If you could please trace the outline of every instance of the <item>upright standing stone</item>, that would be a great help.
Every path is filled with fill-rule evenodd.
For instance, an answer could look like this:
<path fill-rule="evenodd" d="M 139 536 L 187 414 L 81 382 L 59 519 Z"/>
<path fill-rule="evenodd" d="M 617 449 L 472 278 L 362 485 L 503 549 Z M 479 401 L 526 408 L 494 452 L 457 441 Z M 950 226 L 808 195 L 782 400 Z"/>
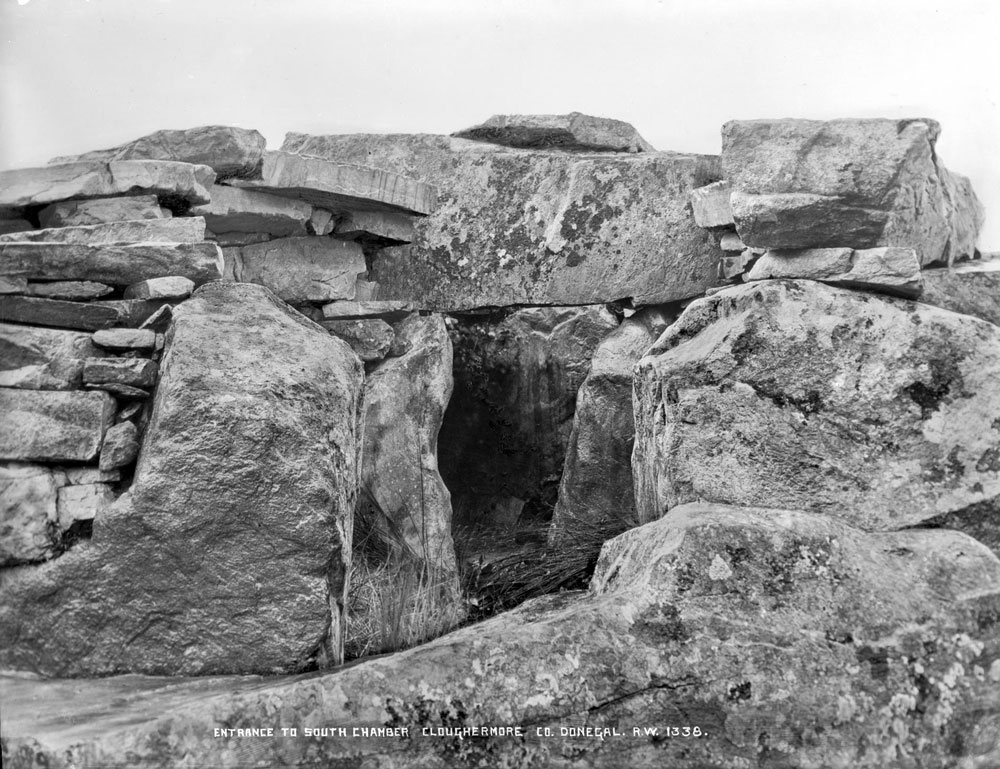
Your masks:
<path fill-rule="evenodd" d="M 176 309 L 163 362 L 163 373 L 131 491 L 97 516 L 90 545 L 72 549 L 45 571 L 24 569 L 0 576 L 4 599 L 0 608 L 0 666 L 65 676 L 97 676 L 128 672 L 170 675 L 290 672 L 323 662 L 338 662 L 353 513 L 357 486 L 362 367 L 346 345 L 284 305 L 263 287 L 219 282 L 204 287 Z"/>

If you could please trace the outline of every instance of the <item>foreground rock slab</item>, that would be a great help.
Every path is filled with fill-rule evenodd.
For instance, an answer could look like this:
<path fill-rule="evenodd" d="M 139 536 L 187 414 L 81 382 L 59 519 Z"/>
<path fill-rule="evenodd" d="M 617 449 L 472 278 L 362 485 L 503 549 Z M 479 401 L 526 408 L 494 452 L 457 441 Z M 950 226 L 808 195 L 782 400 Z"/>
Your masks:
<path fill-rule="evenodd" d="M 638 364 L 635 383 L 636 442 L 633 463 L 639 520 L 653 520 L 676 505 L 700 498 L 739 504 L 767 503 L 822 512 L 875 531 L 901 527 L 1000 496 L 1000 328 L 981 320 L 913 302 L 840 289 L 809 281 L 767 281 L 724 290 L 691 304 Z"/>
<path fill-rule="evenodd" d="M 578 767 L 667 766 L 685 769 L 797 766 L 910 767 L 916 755 L 925 766 L 989 766 L 1000 760 L 998 735 L 1000 648 L 996 627 L 1000 598 L 1000 560 L 972 539 L 950 530 L 866 534 L 829 518 L 800 512 L 698 504 L 676 509 L 664 518 L 606 543 L 589 593 L 551 596 L 406 652 L 370 661 L 333 674 L 276 681 L 203 679 L 166 686 L 163 680 L 134 678 L 79 682 L 0 678 L 4 701 L 13 705 L 4 725 L 4 766 L 33 768 L 40 753 L 51 767 L 147 767 L 182 764 L 238 767 L 247 765 L 380 767 L 525 766 Z M 230 729 L 273 728 L 273 735 L 248 737 Z M 505 736 L 473 735 L 479 727 L 506 727 Z M 361 728 L 381 728 L 387 736 L 363 736 Z"/>
<path fill-rule="evenodd" d="M 451 134 L 456 137 L 512 147 L 535 149 L 543 148 L 569 151 L 628 152 L 655 152 L 654 148 L 642 138 L 633 126 L 623 121 L 586 115 L 577 112 L 564 115 L 494 115 L 482 124 Z"/>
<path fill-rule="evenodd" d="M 933 120 L 848 119 L 827 121 L 771 120 L 730 121 L 722 127 L 724 177 L 732 184 L 731 208 L 741 240 L 749 246 L 777 249 L 792 248 L 900 246 L 917 250 L 921 265 L 972 257 L 984 214 L 968 180 L 943 168 L 934 150 L 941 127 Z"/>
<path fill-rule="evenodd" d="M 87 244 L 92 245 L 125 242 L 199 242 L 205 239 L 205 220 L 200 217 L 184 217 L 186 218 L 145 219 L 81 226 L 55 227 L 27 232 L 0 235 L 0 243 L 19 242 L 41 242 Z"/>
<path fill-rule="evenodd" d="M 717 157 L 656 153 L 584 155 L 553 151 L 530 152 L 449 137 L 428 135 L 345 135 L 315 136 L 288 134 L 283 149 L 341 162 L 371 165 L 428 182 L 441 190 L 439 203 L 430 216 L 415 221 L 416 236 L 413 244 L 383 250 L 373 261 L 371 279 L 380 283 L 380 299 L 409 301 L 442 312 L 513 305 L 587 305 L 633 298 L 636 304 L 656 304 L 696 296 L 715 283 L 720 251 L 711 235 L 695 225 L 688 200 L 690 191 L 721 178 Z"/>
<path fill-rule="evenodd" d="M 358 430 L 362 367 L 348 347 L 286 306 L 260 286 L 214 282 L 175 309 L 153 408 L 131 490 L 95 519 L 93 539 L 80 544 L 46 568 L 23 567 L 0 573 L 0 666 L 54 675 L 89 676 L 134 672 L 170 675 L 293 671 L 338 660 L 350 532 L 357 487 Z M 110 400 L 105 394 L 72 394 Z"/>

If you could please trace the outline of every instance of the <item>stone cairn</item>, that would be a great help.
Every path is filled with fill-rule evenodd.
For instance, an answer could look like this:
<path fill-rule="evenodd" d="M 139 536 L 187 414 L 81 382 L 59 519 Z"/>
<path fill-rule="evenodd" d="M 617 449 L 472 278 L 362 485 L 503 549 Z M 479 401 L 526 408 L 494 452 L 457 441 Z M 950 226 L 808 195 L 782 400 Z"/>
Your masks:
<path fill-rule="evenodd" d="M 221 126 L 159 132 L 118 147 L 0 176 L 0 666 L 50 676 L 273 674 L 329 668 L 343 661 L 355 521 L 367 507 L 408 558 L 443 575 L 460 620 L 459 559 L 490 559 L 489 541 L 546 525 L 549 548 L 569 547 L 582 532 L 606 538 L 589 591 L 545 598 L 406 652 L 321 676 L 268 683 L 231 680 L 189 711 L 157 706 L 126 730 L 112 722 L 85 736 L 62 737 L 56 715 L 5 723 L 4 766 L 58 766 L 309 764 L 597 766 L 990 766 L 1000 762 L 1000 559 L 1000 260 L 976 250 L 984 214 L 968 181 L 940 164 L 934 120 L 732 121 L 723 127 L 721 157 L 657 152 L 626 122 L 573 115 L 497 117 L 454 135 L 288 135 L 280 151 L 268 151 L 259 132 Z M 241 743 L 231 725 L 340 725 L 346 721 L 389 730 L 404 743 L 362 743 L 340 734 Z M 421 731 L 530 723 L 550 727 L 559 739 L 419 739 Z M 559 728 L 625 730 L 636 724 L 699 728 L 693 741 L 656 736 L 578 741 Z M 457 526 L 487 531 L 484 552 L 455 553 Z M 4 696 L 32 702 L 42 682 L 3 682 Z"/>

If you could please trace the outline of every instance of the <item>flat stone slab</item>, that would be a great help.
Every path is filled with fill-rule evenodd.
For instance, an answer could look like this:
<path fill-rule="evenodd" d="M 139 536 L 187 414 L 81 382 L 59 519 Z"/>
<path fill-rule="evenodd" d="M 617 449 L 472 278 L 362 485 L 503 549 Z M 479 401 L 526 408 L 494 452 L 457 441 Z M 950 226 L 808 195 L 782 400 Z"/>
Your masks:
<path fill-rule="evenodd" d="M 624 121 L 587 115 L 577 112 L 562 115 L 494 115 L 482 124 L 456 132 L 451 135 L 460 138 L 518 148 L 590 152 L 654 152 L 654 148 L 642 138 L 633 126 Z"/>
<path fill-rule="evenodd" d="M 25 286 L 23 291 L 12 292 L 34 297 L 74 301 L 88 301 L 100 298 L 114 293 L 114 288 L 105 284 L 91 281 L 56 281 L 43 283 L 39 282 L 28 283 L 26 279 L 14 278 L 14 280 L 25 280 Z"/>
<path fill-rule="evenodd" d="M 223 185 L 213 185 L 211 189 L 211 201 L 207 204 L 192 208 L 190 213 L 204 217 L 209 229 L 216 234 L 239 232 L 246 233 L 266 233 L 276 237 L 307 235 L 306 225 L 313 215 L 313 206 L 302 201 L 249 189 Z"/>
<path fill-rule="evenodd" d="M 346 214 L 334 226 L 333 231 L 342 237 L 351 238 L 364 238 L 369 237 L 393 242 L 397 244 L 410 243 L 415 239 L 414 221 L 412 217 L 402 214 L 396 214 L 385 212 L 376 212 L 354 211 Z"/>
<path fill-rule="evenodd" d="M 90 226 L 98 224 L 108 224 L 123 221 L 148 220 L 157 220 L 172 217 L 172 212 L 160 206 L 158 198 L 154 195 L 134 195 L 127 197 L 113 197 L 84 200 L 72 200 L 54 203 L 41 210 L 38 216 L 41 226 L 48 229 L 72 226 Z"/>
<path fill-rule="evenodd" d="M 745 277 L 746 281 L 787 278 L 803 278 L 859 290 L 864 290 L 911 298 L 919 296 L 923 288 L 922 273 L 916 252 L 910 248 L 885 247 L 870 249 L 855 250 L 848 248 L 835 248 L 768 251 L 756 261 Z"/>
<path fill-rule="evenodd" d="M 187 277 L 199 285 L 222 277 L 222 254 L 218 245 L 208 242 L 180 243 L 141 243 L 90 245 L 74 243 L 0 243 L 0 275 L 26 278 L 30 280 L 91 280 L 113 285 L 127 286 L 151 278 L 174 276 Z"/>
<path fill-rule="evenodd" d="M 696 225 L 690 208 L 689 192 L 722 178 L 718 158 L 670 153 L 577 153 L 517 150 L 468 140 L 430 135 L 318 135 L 288 134 L 283 149 L 340 162 L 367 163 L 421 179 L 440 188 L 440 203 L 430 216 L 416 219 L 414 243 L 382 250 L 373 259 L 370 279 L 381 284 L 380 298 L 414 302 L 428 309 L 445 312 L 514 305 L 587 305 L 631 298 L 635 304 L 659 304 L 699 295 L 716 283 L 720 252 L 714 237 Z"/>
<path fill-rule="evenodd" d="M 12 295 L 0 296 L 0 321 L 6 321 L 43 326 L 91 331 L 119 326 L 131 327 L 138 326 L 157 312 L 163 304 L 162 300 L 116 300 L 79 302 Z"/>
<path fill-rule="evenodd" d="M 371 167 L 331 161 L 283 152 L 266 152 L 264 159 L 261 181 L 231 181 L 232 185 L 303 200 L 317 207 L 336 212 L 347 210 L 387 211 L 426 215 L 434 211 L 438 190 L 432 185 L 405 176 Z"/>
<path fill-rule="evenodd" d="M 91 334 L 73 331 L 0 323 L 0 387 L 47 390 L 68 390 L 77 389 L 81 386 L 84 360 L 104 354 L 91 342 Z"/>
<path fill-rule="evenodd" d="M 100 198 L 124 195 L 151 194 L 181 198 L 193 204 L 207 203 L 210 199 L 208 188 L 215 180 L 215 173 L 210 167 L 170 161 L 150 160 L 76 162 L 0 172 L 0 207 L 20 208 L 73 199 Z"/>
<path fill-rule="evenodd" d="M 163 299 L 182 300 L 191 295 L 195 288 L 195 283 L 191 279 L 180 276 L 165 276 L 167 277 L 151 278 L 129 286 L 124 290 L 123 295 L 126 299 Z"/>
<path fill-rule="evenodd" d="M 115 400 L 105 393 L 91 392 L 41 391 L 0 388 L 0 459 L 22 461 L 66 461 L 89 462 L 97 457 L 106 429 L 110 426 L 115 410 Z"/>
<path fill-rule="evenodd" d="M 205 240 L 206 227 L 204 217 L 187 217 L 120 221 L 84 226 L 64 226 L 4 235 L 0 235 L 0 243 L 22 242 L 87 244 L 92 245 L 129 242 L 197 243 Z"/>
<path fill-rule="evenodd" d="M 324 319 L 335 320 L 354 320 L 379 318 L 392 322 L 402 319 L 418 308 L 410 302 L 372 300 L 370 301 L 340 301 L 322 305 L 322 315 Z"/>
<path fill-rule="evenodd" d="M 308 237 L 284 238 L 234 249 L 232 265 L 233 278 L 238 282 L 253 283 L 266 286 L 284 300 L 292 303 L 323 302 L 353 299 L 357 277 L 366 274 L 367 268 L 363 252 L 359 244 L 325 237 Z"/>

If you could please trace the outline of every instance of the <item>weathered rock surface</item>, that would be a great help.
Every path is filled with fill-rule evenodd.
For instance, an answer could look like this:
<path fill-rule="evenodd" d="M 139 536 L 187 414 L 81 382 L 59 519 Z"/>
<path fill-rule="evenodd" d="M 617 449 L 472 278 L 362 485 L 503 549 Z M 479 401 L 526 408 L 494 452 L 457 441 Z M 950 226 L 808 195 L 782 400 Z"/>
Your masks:
<path fill-rule="evenodd" d="M 89 152 L 78 156 L 54 158 L 50 163 L 62 163 L 75 161 L 146 160 L 167 160 L 209 166 L 221 178 L 253 176 L 259 169 L 266 145 L 265 137 L 259 131 L 227 126 L 214 125 L 178 130 L 162 130 L 111 149 Z"/>
<path fill-rule="evenodd" d="M 722 180 L 691 191 L 691 202 L 694 219 L 698 226 L 707 229 L 731 228 L 735 226 L 732 209 L 730 204 L 731 186 L 728 181 Z"/>
<path fill-rule="evenodd" d="M 206 286 L 175 310 L 155 404 L 131 490 L 96 518 L 93 536 L 44 569 L 20 568 L 0 573 L 0 666 L 54 675 L 89 676 L 131 671 L 170 675 L 297 671 L 318 657 L 337 662 L 350 528 L 356 496 L 361 365 L 347 346 L 285 306 L 263 287 L 219 282 Z M 184 494 L 177 494 L 179 478 L 184 478 Z"/>
<path fill-rule="evenodd" d="M 6 321 L 52 327 L 92 331 L 119 326 L 138 326 L 158 311 L 161 304 L 158 300 L 114 300 L 90 302 L 79 302 L 11 295 L 0 296 L 0 321 Z"/>
<path fill-rule="evenodd" d="M 33 206 L 73 199 L 102 198 L 123 195 L 151 194 L 179 198 L 193 204 L 207 203 L 210 199 L 208 189 L 215 179 L 215 173 L 207 166 L 159 160 L 126 160 L 103 162 L 75 162 L 0 172 L 0 207 L 11 208 Z"/>
<path fill-rule="evenodd" d="M 326 304 L 322 307 L 322 318 L 334 320 L 382 318 L 390 322 L 395 322 L 403 319 L 417 308 L 414 304 L 408 302 L 373 300 L 363 301 L 339 301 Z"/>
<path fill-rule="evenodd" d="M 210 191 L 212 202 L 192 209 L 190 213 L 205 217 L 208 228 L 216 234 L 239 232 L 252 233 L 266 233 L 278 237 L 307 235 L 306 226 L 313 214 L 313 206 L 304 202 L 261 192 L 222 185 L 213 185 Z"/>
<path fill-rule="evenodd" d="M 124 290 L 123 295 L 126 299 L 174 299 L 179 300 L 184 299 L 191 295 L 195 287 L 195 283 L 191 279 L 181 276 L 165 276 L 146 280 L 130 285 Z"/>
<path fill-rule="evenodd" d="M 114 416 L 115 401 L 105 393 L 83 392 L 46 391 L 0 388 L 0 459 L 22 461 L 71 461 L 86 462 L 96 458 L 106 430 Z"/>
<path fill-rule="evenodd" d="M 98 357 L 104 353 L 93 345 L 89 334 L 78 332 L 0 323 L 0 387 L 45 390 L 67 390 L 78 389 L 82 383 L 82 372 L 85 359 Z"/>
<path fill-rule="evenodd" d="M 518 148 L 595 152 L 655 152 L 654 148 L 642 138 L 633 126 L 623 121 L 586 115 L 576 112 L 563 115 L 494 115 L 482 124 L 451 134 L 455 137 Z"/>
<path fill-rule="evenodd" d="M 1000 256 L 995 255 L 990 258 L 960 263 L 948 268 L 923 270 L 924 289 L 919 301 L 960 313 L 974 316 L 1000 326 Z"/>
<path fill-rule="evenodd" d="M 636 442 L 633 464 L 639 520 L 651 521 L 678 504 L 697 499 L 743 504 L 765 503 L 822 512 L 867 529 L 898 528 L 1000 496 L 1000 328 L 980 320 L 913 302 L 859 293 L 807 281 L 770 281 L 727 289 L 691 304 L 638 364 L 635 388 Z"/>
<path fill-rule="evenodd" d="M 204 217 L 189 217 L 160 219 L 156 218 L 121 221 L 83 226 L 59 226 L 28 232 L 0 235 L 0 243 L 19 242 L 34 242 L 69 243 L 93 245 L 124 242 L 200 242 L 204 240 L 206 228 Z"/>
<path fill-rule="evenodd" d="M 28 283 L 25 279 L 25 288 L 23 292 L 16 292 L 30 296 L 71 301 L 87 301 L 109 295 L 114 292 L 114 288 L 105 284 L 91 281 L 56 281 L 45 283 L 36 282 Z"/>
<path fill-rule="evenodd" d="M 240 248 L 233 256 L 233 275 L 236 281 L 265 285 L 286 301 L 294 303 L 313 302 L 328 302 L 353 299 L 357 276 L 365 274 L 367 269 L 363 252 L 359 244 L 322 237 L 280 238 L 279 239 Z"/>
<path fill-rule="evenodd" d="M 354 211 L 347 214 L 337 221 L 333 231 L 342 237 L 351 238 L 373 239 L 397 244 L 410 243 L 415 239 L 414 218 L 403 214 L 394 214 L 386 212 Z"/>
<path fill-rule="evenodd" d="M 631 463 L 635 432 L 632 399 L 633 369 L 645 352 L 677 315 L 666 308 L 646 308 L 624 321 L 597 346 L 589 372 L 578 391 L 575 413 L 549 536 L 553 543 L 582 532 L 607 531 L 609 536 L 635 524 L 636 516 Z"/>
<path fill-rule="evenodd" d="M 718 158 L 660 153 L 585 155 L 555 152 L 529 152 L 441 136 L 419 135 L 348 135 L 316 136 L 289 134 L 282 148 L 339 162 L 373 165 L 429 182 L 440 189 L 439 205 L 429 217 L 415 221 L 416 239 L 412 245 L 386 249 L 372 263 L 372 279 L 381 284 L 381 299 L 411 301 L 430 309 L 447 311 L 518 304 L 595 304 L 632 297 L 637 304 L 655 304 L 696 296 L 715 282 L 719 251 L 711 235 L 695 225 L 688 200 L 690 190 L 720 179 Z"/>
<path fill-rule="evenodd" d="M 828 121 L 786 120 L 731 121 L 722 126 L 724 176 L 732 185 L 731 205 L 739 234 L 747 245 L 768 248 L 791 248 L 900 246 L 916 250 L 922 265 L 940 262 L 947 263 L 972 254 L 984 213 L 967 180 L 944 169 L 933 151 L 941 128 L 934 120 L 849 119 Z"/>
<path fill-rule="evenodd" d="M 317 207 L 334 212 L 356 210 L 386 211 L 426 215 L 434 209 L 437 193 L 435 187 L 423 181 L 365 165 L 352 165 L 340 162 L 332 162 L 316 157 L 303 157 L 285 152 L 267 152 L 264 157 L 261 181 L 232 181 L 236 186 L 306 201 Z"/>
<path fill-rule="evenodd" d="M 63 486 L 58 490 L 57 499 L 57 506 L 60 529 L 65 530 L 70 528 L 74 523 L 88 521 L 92 522 L 104 513 L 105 509 L 114 502 L 115 497 L 108 484 L 104 483 L 94 483 Z"/>
<path fill-rule="evenodd" d="M 161 207 L 156 195 L 135 195 L 137 196 L 100 198 L 85 200 L 70 200 L 52 204 L 41 210 L 38 217 L 43 228 L 55 228 L 73 226 L 89 226 L 139 220 L 157 220 L 171 217 L 172 213 L 167 209 Z"/>
<path fill-rule="evenodd" d="M 334 335 L 348 343 L 361 360 L 367 363 L 380 360 L 386 357 L 395 340 L 395 333 L 391 325 L 380 319 L 370 319 L 366 320 L 337 320 L 321 321 L 321 325 Z"/>
<path fill-rule="evenodd" d="M 155 385 L 159 368 L 156 362 L 142 358 L 129 358 L 105 357 L 88 359 L 84 362 L 83 375 L 83 383 L 88 384 L 116 383 L 137 387 L 149 388 Z"/>
<path fill-rule="evenodd" d="M 833 285 L 911 298 L 919 296 L 923 288 L 921 269 L 916 253 L 910 248 L 885 247 L 872 249 L 854 250 L 847 248 L 833 248 L 768 251 L 757 260 L 746 276 L 747 281 L 784 278 L 799 278 L 821 281 Z"/>
<path fill-rule="evenodd" d="M 7 218 L 0 214 L 0 234 L 14 233 L 31 231 L 35 229 L 31 222 L 23 218 Z"/>
<path fill-rule="evenodd" d="M 131 465 L 135 460 L 139 452 L 138 431 L 133 422 L 122 422 L 109 428 L 106 433 L 99 460 L 99 469 L 103 471 L 113 470 Z"/>
<path fill-rule="evenodd" d="M 171 276 L 187 277 L 199 285 L 208 281 L 217 280 L 222 277 L 222 256 L 220 248 L 216 244 L 208 242 L 182 243 L 140 243 L 92 245 L 71 243 L 0 243 L 0 274 L 31 279 L 54 280 L 90 280 L 115 285 L 127 286 L 151 278 Z"/>
<path fill-rule="evenodd" d="M 472 318 L 455 321 L 449 329 L 454 349 L 455 390 L 441 430 L 440 453 L 443 478 L 454 499 L 456 517 L 464 522 L 483 519 L 494 497 L 514 497 L 530 504 L 535 515 L 554 503 L 570 435 L 578 389 L 586 377 L 598 343 L 618 326 L 614 316 L 602 306 L 582 307 L 548 307 L 521 309 L 505 316 Z"/>
<path fill-rule="evenodd" d="M 91 337 L 94 345 L 104 349 L 113 350 L 153 350 L 156 340 L 156 333 L 149 329 L 114 328 L 96 331 Z"/>
<path fill-rule="evenodd" d="M 456 579 L 457 568 L 451 532 L 452 509 L 450 494 L 439 473 L 437 445 L 439 429 L 453 389 L 452 366 L 452 345 L 441 315 L 421 316 L 414 314 L 396 326 L 395 333 L 409 345 L 409 351 L 401 357 L 386 360 L 369 375 L 365 384 L 365 434 L 361 483 L 367 494 L 389 521 L 380 522 L 386 533 L 390 527 L 404 539 L 409 556 L 438 570 L 440 575 Z"/>
<path fill-rule="evenodd" d="M 59 542 L 57 506 L 57 491 L 66 482 L 56 470 L 45 466 L 22 463 L 0 463 L 0 567 L 49 559 L 55 554 Z"/>
<path fill-rule="evenodd" d="M 867 768 L 923 766 L 990 766 L 1000 760 L 997 719 L 1000 642 L 995 631 L 1000 601 L 1000 560 L 961 533 L 945 531 L 866 534 L 822 515 L 702 504 L 688 506 L 606 544 L 589 595 L 550 596 L 414 649 L 326 675 L 280 681 L 199 679 L 181 683 L 139 679 L 67 682 L 7 677 L 0 685 L 12 716 L 5 718 L 5 767 L 34 769 L 39 753 L 52 768 L 158 767 L 186 762 L 196 765 L 478 766 L 743 768 L 750 766 L 845 766 Z M 523 737 L 474 736 L 461 730 L 485 726 L 522 726 Z M 218 736 L 214 729 L 274 727 L 273 737 Z M 361 727 L 405 728 L 389 737 L 363 737 Z M 347 727 L 346 737 L 330 730 L 306 734 L 303 727 Z"/>

